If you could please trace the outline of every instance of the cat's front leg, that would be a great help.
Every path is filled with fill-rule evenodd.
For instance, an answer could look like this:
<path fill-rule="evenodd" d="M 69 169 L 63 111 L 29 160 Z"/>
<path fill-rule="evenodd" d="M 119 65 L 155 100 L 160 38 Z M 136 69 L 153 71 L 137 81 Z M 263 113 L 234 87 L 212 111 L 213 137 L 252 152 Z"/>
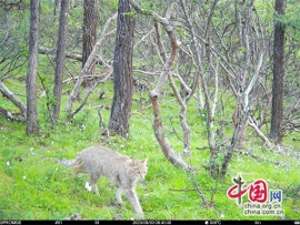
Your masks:
<path fill-rule="evenodd" d="M 137 195 L 134 189 L 128 189 L 130 190 L 126 190 L 126 194 L 130 203 L 131 203 L 133 207 L 136 214 L 137 219 L 142 219 L 144 218 L 144 214 L 141 206 Z"/>
<path fill-rule="evenodd" d="M 92 187 L 92 193 L 93 191 L 96 195 L 100 196 L 99 190 L 97 184 L 93 184 Z"/>

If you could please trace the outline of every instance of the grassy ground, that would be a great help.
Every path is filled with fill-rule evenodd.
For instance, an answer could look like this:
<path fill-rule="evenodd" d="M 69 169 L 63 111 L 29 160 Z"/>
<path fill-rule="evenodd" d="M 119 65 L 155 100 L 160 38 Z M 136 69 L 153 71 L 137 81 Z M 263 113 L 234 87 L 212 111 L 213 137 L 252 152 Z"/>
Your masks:
<path fill-rule="evenodd" d="M 64 158 L 72 158 L 82 149 L 96 143 L 102 143 L 113 148 L 122 153 L 138 159 L 149 158 L 149 170 L 146 180 L 146 185 L 138 185 L 138 192 L 145 214 L 145 218 L 159 219 L 281 219 L 277 217 L 258 216 L 252 217 L 243 216 L 242 211 L 233 200 L 229 200 L 226 196 L 226 191 L 232 184 L 231 179 L 239 173 L 248 183 L 260 178 L 267 180 L 271 188 L 279 188 L 283 190 L 283 204 L 286 219 L 300 219 L 300 183 L 299 164 L 292 158 L 279 156 L 263 149 L 259 140 L 252 138 L 253 134 L 249 131 L 245 146 L 252 149 L 257 154 L 269 159 L 284 161 L 286 166 L 276 166 L 269 162 L 260 163 L 246 156 L 236 155 L 231 163 L 228 174 L 223 182 L 217 182 L 211 178 L 203 167 L 207 163 L 209 155 L 204 122 L 196 109 L 195 102 L 191 103 L 189 120 L 192 127 L 192 154 L 191 161 L 193 165 L 199 172 L 196 178 L 205 194 L 209 199 L 214 189 L 214 197 L 215 207 L 207 208 L 202 206 L 199 198 L 186 174 L 172 166 L 163 156 L 153 134 L 151 109 L 146 92 L 142 97 L 137 93 L 134 97 L 134 102 L 130 128 L 130 136 L 128 140 L 117 137 L 113 137 L 105 140 L 101 139 L 98 123 L 99 120 L 95 106 L 99 104 L 110 106 L 112 97 L 112 87 L 109 83 L 99 87 L 97 92 L 93 95 L 85 109 L 77 115 L 72 124 L 63 122 L 66 114 L 62 113 L 62 119 L 56 128 L 52 128 L 48 125 L 45 104 L 45 97 L 39 97 L 39 109 L 41 132 L 39 136 L 29 138 L 25 134 L 25 124 L 12 122 L 0 117 L 0 219 L 63 219 L 75 213 L 79 213 L 83 219 L 109 219 L 118 218 L 129 219 L 133 217 L 132 209 L 128 202 L 121 209 L 113 206 L 114 192 L 107 180 L 102 180 L 98 183 L 101 194 L 100 198 L 87 191 L 84 186 L 87 177 L 83 175 L 77 177 L 68 169 L 57 164 L 54 160 Z M 168 128 L 167 133 L 175 149 L 181 149 L 181 144 L 173 130 L 180 134 L 177 118 L 177 109 L 172 98 L 166 97 L 162 105 L 164 120 Z M 300 151 L 299 133 L 290 135 L 284 140 L 285 144 L 293 147 L 295 151 Z M 21 84 L 17 84 L 7 83 L 16 92 L 24 96 L 24 88 Z M 8 108 L 14 107 L 0 97 L 0 106 Z M 102 90 L 106 91 L 105 97 L 100 103 L 96 96 Z M 109 108 L 102 111 L 105 122 L 109 121 Z M 226 110 L 231 111 L 230 104 L 228 104 Z"/>

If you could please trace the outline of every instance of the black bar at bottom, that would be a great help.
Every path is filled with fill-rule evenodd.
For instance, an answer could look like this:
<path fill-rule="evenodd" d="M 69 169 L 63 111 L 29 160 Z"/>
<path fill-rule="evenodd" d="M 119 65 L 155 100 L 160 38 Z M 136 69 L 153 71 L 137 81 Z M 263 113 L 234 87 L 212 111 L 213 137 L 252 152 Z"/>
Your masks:
<path fill-rule="evenodd" d="M 272 225 L 281 224 L 296 225 L 300 225 L 300 218 L 299 221 L 283 220 L 270 221 L 266 220 L 258 221 L 240 220 L 240 221 L 225 220 L 221 221 L 211 220 L 126 220 L 95 220 L 65 220 L 0 220 L 0 225 L 16 225 L 49 224 L 53 225 L 74 224 L 85 224 L 89 225 L 112 224 L 133 224 L 139 225 L 137 224 L 150 225 L 169 225 L 184 224 L 215 225 L 227 225 L 225 224 L 232 225 L 236 224 L 251 225 L 261 225 L 268 224 Z"/>

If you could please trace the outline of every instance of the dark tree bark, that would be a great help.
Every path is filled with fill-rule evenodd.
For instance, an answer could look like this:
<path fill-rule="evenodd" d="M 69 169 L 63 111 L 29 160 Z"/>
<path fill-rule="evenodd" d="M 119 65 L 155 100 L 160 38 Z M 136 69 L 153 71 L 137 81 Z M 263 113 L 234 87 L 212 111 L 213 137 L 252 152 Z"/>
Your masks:
<path fill-rule="evenodd" d="M 116 44 L 114 54 L 113 70 L 114 82 L 114 94 L 109 125 L 109 129 L 112 133 L 116 133 L 126 137 L 128 135 L 129 127 L 129 120 L 131 109 L 133 89 L 132 68 L 133 41 L 134 35 L 134 29 L 135 21 L 133 16 L 129 14 L 131 11 L 131 7 L 128 0 L 119 0 L 119 4 L 117 26 L 117 31 Z"/>
<path fill-rule="evenodd" d="M 281 141 L 281 128 L 283 109 L 283 88 L 284 66 L 284 35 L 285 31 L 284 24 L 280 21 L 276 20 L 274 27 L 274 32 L 273 67 L 273 74 L 272 97 L 272 112 L 271 125 L 270 136 L 273 141 L 277 143 Z M 275 5 L 276 14 L 279 16 L 284 14 L 285 0 L 276 0 Z"/>
<path fill-rule="evenodd" d="M 57 44 L 56 55 L 55 79 L 54 90 L 53 89 L 54 94 L 55 102 L 54 100 L 53 111 L 52 120 L 54 123 L 58 120 L 60 111 L 61 101 L 62 85 L 63 73 L 65 54 L 65 43 L 66 35 L 67 23 L 67 19 L 69 0 L 62 0 L 61 3 L 60 15 L 59 22 L 59 27 Z"/>
<path fill-rule="evenodd" d="M 30 20 L 29 45 L 29 60 L 27 77 L 26 81 L 27 101 L 27 114 L 26 118 L 27 122 L 27 128 L 26 130 L 28 134 L 38 133 L 39 128 L 38 125 L 37 105 L 36 86 L 36 80 L 38 61 L 38 39 L 39 17 L 39 0 L 30 0 L 30 9 L 31 13 Z"/>
<path fill-rule="evenodd" d="M 97 0 L 85 0 L 84 3 L 84 9 L 83 30 L 83 35 L 82 40 L 83 38 L 82 55 L 82 68 L 83 68 L 93 48 L 96 43 L 97 23 L 98 19 Z M 88 86 L 92 83 L 88 81 L 84 81 L 82 86 Z M 96 64 L 94 64 L 90 71 L 92 75 L 93 74 L 95 69 Z"/>

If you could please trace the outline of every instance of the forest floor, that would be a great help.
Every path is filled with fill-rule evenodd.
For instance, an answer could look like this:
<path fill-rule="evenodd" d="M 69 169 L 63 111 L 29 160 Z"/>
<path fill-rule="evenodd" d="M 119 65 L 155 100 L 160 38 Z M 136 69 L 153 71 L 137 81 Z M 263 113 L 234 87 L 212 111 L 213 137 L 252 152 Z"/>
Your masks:
<path fill-rule="evenodd" d="M 149 169 L 146 179 L 146 185 L 139 185 L 137 190 L 145 213 L 145 218 L 154 219 L 291 219 L 300 219 L 300 168 L 298 160 L 292 157 L 280 155 L 264 148 L 262 142 L 248 129 L 244 148 L 251 150 L 254 154 L 269 160 L 259 161 L 245 155 L 235 154 L 229 168 L 227 176 L 222 182 L 212 179 L 204 168 L 209 158 L 209 153 L 205 129 L 205 122 L 197 110 L 196 103 L 192 101 L 189 108 L 189 121 L 192 131 L 192 155 L 189 160 L 198 172 L 196 179 L 207 198 L 211 199 L 213 192 L 214 207 L 207 208 L 203 206 L 189 178 L 184 172 L 173 167 L 164 157 L 156 141 L 152 127 L 152 112 L 147 92 L 134 94 L 132 116 L 130 120 L 130 135 L 128 140 L 118 137 L 111 137 L 105 140 L 101 138 L 101 134 L 96 106 L 100 104 L 108 107 L 102 110 L 103 119 L 107 123 L 109 116 L 112 97 L 112 84 L 109 82 L 100 86 L 82 111 L 76 115 L 72 123 L 63 122 L 66 114 L 62 112 L 62 118 L 56 127 L 52 128 L 47 120 L 46 97 L 40 95 L 43 91 L 39 90 L 39 96 L 40 135 L 33 137 L 27 137 L 25 133 L 25 124 L 17 122 L 11 122 L 0 116 L 0 219 L 63 219 L 77 213 L 84 219 L 129 219 L 133 217 L 132 209 L 128 202 L 121 208 L 117 208 L 113 205 L 114 197 L 114 190 L 105 179 L 99 181 L 100 197 L 87 191 L 84 187 L 87 176 L 75 176 L 71 170 L 56 163 L 57 159 L 67 158 L 71 159 L 82 149 L 97 143 L 102 143 L 122 153 L 137 159 L 149 158 Z M 261 178 L 267 181 L 271 189 L 281 189 L 283 193 L 283 201 L 284 217 L 272 216 L 246 216 L 235 201 L 227 198 L 226 191 L 232 184 L 232 178 L 241 175 L 247 184 Z M 165 96 L 161 106 L 167 134 L 174 148 L 181 150 L 182 144 L 177 136 L 181 135 L 178 119 L 178 109 L 173 98 Z M 285 136 L 283 143 L 296 151 L 300 151 L 300 137 L 299 132 Z M 20 81 L 19 85 L 6 83 L 10 87 L 24 99 L 24 87 Z M 13 109 L 13 106 L 4 99 L 0 97 L 0 106 Z M 230 103 L 226 103 L 225 110 L 229 115 L 233 108 Z M 99 91 L 105 91 L 104 99 L 99 100 Z M 282 165 L 273 165 L 273 161 L 280 161 Z M 230 134 L 232 130 L 228 129 L 226 133 Z M 226 120 L 231 121 L 231 116 Z M 246 196 L 243 201 L 248 201 Z M 65 104 L 66 95 L 63 100 Z"/>

